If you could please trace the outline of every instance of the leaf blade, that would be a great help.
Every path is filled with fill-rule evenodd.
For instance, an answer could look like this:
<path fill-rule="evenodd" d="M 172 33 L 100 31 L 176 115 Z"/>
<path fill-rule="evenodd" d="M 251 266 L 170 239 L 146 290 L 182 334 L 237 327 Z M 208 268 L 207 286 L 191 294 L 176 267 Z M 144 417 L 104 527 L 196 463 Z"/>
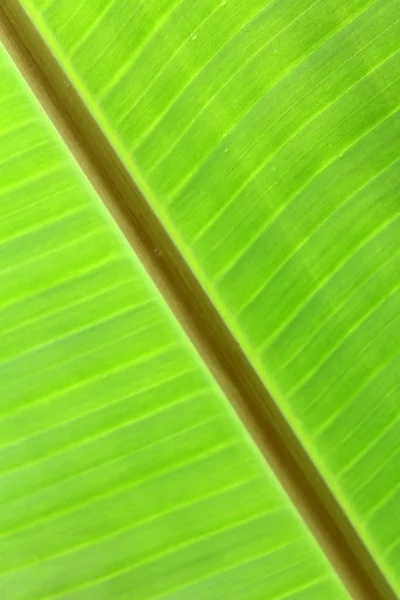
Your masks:
<path fill-rule="evenodd" d="M 272 474 L 263 463 L 220 392 L 143 269 L 26 88 L 11 62 L 2 50 L 0 68 L 9 78 L 7 91 L 12 89 L 36 120 L 31 136 L 48 139 L 47 153 L 60 161 L 62 175 L 49 189 L 40 162 L 33 162 L 22 179 L 16 163 L 10 177 L 19 180 L 11 195 L 19 209 L 7 196 L 2 208 L 8 216 L 2 223 L 6 241 L 14 250 L 3 255 L 2 274 L 8 277 L 1 297 L 2 339 L 0 368 L 2 375 L 0 473 L 2 508 L 0 534 L 0 590 L 13 598 L 103 596 L 131 597 L 131 588 L 119 587 L 118 571 L 134 581 L 138 597 L 147 598 L 190 584 L 193 577 L 208 579 L 215 572 L 244 562 L 241 584 L 249 583 L 253 568 L 263 569 L 274 546 L 283 547 L 272 570 L 278 579 L 280 566 L 291 559 L 284 545 L 299 544 L 307 569 L 304 576 L 299 569 L 288 586 L 282 578 L 280 584 L 284 593 L 323 577 L 333 598 L 346 595 Z M 57 220 L 43 226 L 43 213 L 31 209 L 43 203 L 50 211 L 58 194 Z M 68 211 L 76 202 L 90 218 L 74 221 L 71 239 Z M 33 180 L 39 183 L 34 206 L 23 209 Z M 277 509 L 286 528 L 282 530 L 272 516 Z M 34 237 L 27 257 L 27 236 Z M 157 567 L 159 578 L 146 575 Z M 2 190 L 9 191 L 9 178 Z"/>
<path fill-rule="evenodd" d="M 138 155 L 133 152 L 132 170 L 142 182 L 147 175 L 147 186 L 155 205 L 167 224 L 185 240 L 181 246 L 191 259 L 191 263 L 198 275 L 206 286 L 210 294 L 219 304 L 224 315 L 229 321 L 236 334 L 247 347 L 269 385 L 276 379 L 275 388 L 286 391 L 287 379 L 272 369 L 270 362 L 258 354 L 260 343 L 269 341 L 265 337 L 273 327 L 280 328 L 283 319 L 289 320 L 298 296 L 293 295 L 294 303 L 287 305 L 283 302 L 282 314 L 277 315 L 274 311 L 277 305 L 276 298 L 268 301 L 268 293 L 264 294 L 259 303 L 258 310 L 253 309 L 242 319 L 243 297 L 240 296 L 240 288 L 244 287 L 244 293 L 248 292 L 247 287 L 255 286 L 251 293 L 256 294 L 260 285 L 264 283 L 265 272 L 262 259 L 265 252 L 277 254 L 277 264 L 279 269 L 283 257 L 294 248 L 296 252 L 299 242 L 296 236 L 300 239 L 298 219 L 302 216 L 300 208 L 296 205 L 292 215 L 284 216 L 272 232 L 264 236 L 251 256 L 241 263 L 242 270 L 232 272 L 232 265 L 228 263 L 227 280 L 218 278 L 219 272 L 212 271 L 219 259 L 221 264 L 226 266 L 227 254 L 230 255 L 235 239 L 229 239 L 224 253 L 214 252 L 209 261 L 209 265 L 204 276 L 204 247 L 193 251 L 192 237 L 207 226 L 210 214 L 215 212 L 215 197 L 229 190 L 229 185 L 235 189 L 235 179 L 228 179 L 227 187 L 221 187 L 232 163 L 232 159 L 229 154 L 231 147 L 225 146 L 226 140 L 223 136 L 230 128 L 231 123 L 236 124 L 246 113 L 246 106 L 251 108 L 254 97 L 262 99 L 262 85 L 273 83 L 272 89 L 279 88 L 279 74 L 283 75 L 282 80 L 287 76 L 295 75 L 291 83 L 299 95 L 303 84 L 298 71 L 303 69 L 303 75 L 310 76 L 311 68 L 315 66 L 313 62 L 317 56 L 321 62 L 316 65 L 330 77 L 332 73 L 329 65 L 326 61 L 338 47 L 343 54 L 338 56 L 348 56 L 353 49 L 361 46 L 362 68 L 359 68 L 357 60 L 353 62 L 355 77 L 369 75 L 370 88 L 365 88 L 365 82 L 350 101 L 343 114 L 351 116 L 349 129 L 346 129 L 346 121 L 339 123 L 338 136 L 332 145 L 328 147 L 324 136 L 330 134 L 329 129 L 326 133 L 323 126 L 330 125 L 331 121 L 325 114 L 319 125 L 321 130 L 319 134 L 322 139 L 322 145 L 315 146 L 313 154 L 301 163 L 297 171 L 285 181 L 288 187 L 276 195 L 277 200 L 298 191 L 298 176 L 306 186 L 310 183 L 310 173 L 315 175 L 315 165 L 319 165 L 325 178 L 322 184 L 335 186 L 342 181 L 349 181 L 353 186 L 357 186 L 357 178 L 349 179 L 349 174 L 345 169 L 346 165 L 336 164 L 340 160 L 340 152 L 347 148 L 350 140 L 350 149 L 355 143 L 358 154 L 350 157 L 360 169 L 360 158 L 365 165 L 365 158 L 369 156 L 370 162 L 366 164 L 374 177 L 382 166 L 374 157 L 374 141 L 367 137 L 362 152 L 357 145 L 359 140 L 364 141 L 362 136 L 377 128 L 380 146 L 376 146 L 380 151 L 384 144 L 385 139 L 383 131 L 389 136 L 395 134 L 397 126 L 395 120 L 384 122 L 395 108 L 396 93 L 394 87 L 388 94 L 386 85 L 387 73 L 376 75 L 374 68 L 387 68 L 390 80 L 391 69 L 387 66 L 395 65 L 396 39 L 396 2 L 356 2 L 331 5 L 326 2 L 313 3 L 303 11 L 304 6 L 295 5 L 292 15 L 282 25 L 282 35 L 278 36 L 278 48 L 269 46 L 272 56 L 276 48 L 275 64 L 266 75 L 263 71 L 259 81 L 254 80 L 254 63 L 252 72 L 251 69 L 231 87 L 231 94 L 234 99 L 230 111 L 226 111 L 227 117 L 216 125 L 209 115 L 217 114 L 217 103 L 198 119 L 195 127 L 191 125 L 187 131 L 184 129 L 182 138 L 172 152 L 158 162 L 153 172 L 142 167 Z M 238 137 L 231 136 L 227 139 L 236 150 L 237 156 L 233 159 L 237 166 L 240 157 L 240 168 L 232 169 L 234 176 L 241 172 L 243 149 L 247 152 L 245 166 L 248 171 L 251 165 L 250 159 L 257 164 L 263 147 L 256 147 L 257 152 L 252 157 L 246 144 L 248 144 L 247 131 L 243 124 L 243 130 L 238 132 Z M 108 125 L 115 125 L 115 129 L 123 143 L 122 150 L 128 157 L 130 149 L 128 143 L 136 126 L 136 119 L 131 120 L 131 130 L 124 129 L 114 120 L 117 115 L 110 112 L 100 104 L 102 115 Z M 313 289 L 315 277 L 313 271 L 315 263 L 320 268 L 317 258 L 310 256 L 315 261 L 301 271 L 307 277 L 303 289 L 295 276 L 284 280 L 288 289 L 294 285 L 300 286 L 299 293 L 307 296 Z M 359 122 L 355 119 L 351 110 L 356 107 L 359 99 L 364 101 L 365 91 L 370 93 L 369 101 L 364 112 L 359 115 Z M 292 50 L 288 45 L 290 38 L 284 26 L 298 38 L 304 33 L 307 45 L 304 49 L 301 44 Z M 293 410 L 294 402 L 282 397 L 282 405 L 296 422 L 303 422 L 302 415 Z M 74 66 L 70 72 L 74 78 L 81 66 L 90 68 L 90 57 L 81 55 Z M 389 42 L 384 45 L 376 43 L 372 52 L 369 43 L 371 31 L 380 42 L 384 34 L 389 33 L 385 39 Z M 258 194 L 261 186 L 272 178 L 263 174 L 250 192 Z M 303 153 L 308 149 L 302 146 L 303 140 L 296 140 L 297 146 L 293 141 L 290 150 L 292 156 L 296 151 Z M 390 160 L 395 159 L 395 147 L 392 143 L 387 144 L 387 149 L 394 153 L 386 158 L 389 162 L 384 163 L 383 167 L 390 167 Z M 237 239 L 243 244 L 248 238 L 249 223 L 245 223 L 243 230 L 239 231 L 242 237 Z M 321 192 L 316 183 L 310 197 L 314 207 L 321 208 L 314 202 Z M 337 485 L 336 474 L 323 463 L 324 472 Z M 274 280 L 272 288 L 279 299 L 282 295 L 279 280 Z M 381 89 L 383 99 L 371 105 L 371 101 L 376 99 L 373 94 L 376 87 Z M 320 463 L 325 461 L 325 455 L 317 448 L 314 452 L 314 456 Z M 173 31 L 174 19 L 177 15 L 175 8 L 167 17 Z M 255 214 L 251 215 L 250 225 L 259 227 L 260 221 Z M 244 206 L 252 202 L 251 193 L 248 197 L 239 198 Z M 266 312 L 268 317 L 265 329 L 260 326 L 260 314 L 263 319 Z M 308 232 L 309 220 L 305 219 L 299 223 Z M 281 166 L 288 157 L 288 149 L 286 153 L 281 151 Z M 296 233 L 288 240 L 285 232 L 288 228 Z M 192 210 L 200 195 L 199 212 Z M 391 239 L 384 240 L 392 247 L 395 233 L 391 233 Z M 156 28 L 155 39 L 163 39 L 160 30 Z M 353 516 L 356 520 L 364 514 L 353 513 L 356 506 L 352 506 Z M 225 104 L 229 106 L 229 96 L 221 94 Z M 379 246 L 377 254 L 389 252 L 384 244 L 383 251 Z M 120 104 L 121 94 L 116 96 L 115 107 Z M 177 210 L 173 212 L 174 203 L 177 190 Z M 312 147 L 313 137 L 309 132 L 308 143 Z M 68 54 L 68 46 L 64 45 L 64 60 Z M 381 218 L 383 225 L 389 213 L 384 213 Z M 311 25 L 315 20 L 319 23 L 316 31 Z M 351 81 L 346 78 L 345 83 L 352 91 Z M 205 203 L 210 213 L 202 213 Z M 330 162 L 333 158 L 332 163 L 336 169 L 336 174 L 330 167 Z M 100 40 L 103 36 L 100 27 L 97 33 Z M 311 432 L 307 430 L 304 440 L 308 440 Z M 237 213 L 232 212 L 233 223 L 237 218 Z M 163 126 L 168 134 L 169 127 L 168 123 Z M 303 203 L 307 206 L 307 196 L 304 195 Z M 262 203 L 261 214 L 266 208 L 266 204 Z M 224 223 L 222 219 L 219 230 L 223 230 Z M 165 60 L 169 59 L 169 53 L 165 51 Z M 200 39 L 191 39 L 192 45 Z M 297 256 L 301 266 L 302 255 Z M 155 105 L 155 114 L 159 109 L 159 105 Z M 364 270 L 363 262 L 357 266 Z M 274 105 L 280 107 L 275 97 Z M 154 142 L 147 147 L 157 147 Z M 341 488 L 339 492 L 346 493 L 346 489 Z M 250 84 L 253 80 L 255 86 L 254 90 Z M 204 160 L 204 168 L 198 168 Z M 251 300 L 251 294 L 247 294 L 247 300 Z M 309 396 L 305 395 L 304 402 L 308 401 Z M 265 114 L 260 113 L 263 119 L 265 124 Z M 329 198 L 330 207 L 333 203 L 333 199 Z M 112 18 L 107 25 L 112 27 Z M 103 72 L 105 79 L 110 74 Z M 97 90 L 92 90 L 96 99 Z M 266 136 L 267 143 L 271 141 L 270 137 Z M 166 45 L 161 47 L 165 49 L 169 43 L 167 39 Z M 312 130 L 308 126 L 308 131 L 315 135 Z M 305 252 L 306 260 L 311 259 Z M 159 55 L 163 56 L 163 51 L 159 50 Z M 339 100 L 343 103 L 343 98 L 339 95 Z M 391 64 L 390 60 L 392 54 L 394 58 Z M 361 178 L 366 179 L 364 171 Z M 328 169 L 323 160 L 327 160 Z M 188 50 L 189 60 L 193 60 L 190 55 Z M 317 183 L 323 188 L 318 178 Z M 373 260 L 378 260 L 375 253 Z M 181 188 L 185 192 L 178 193 Z M 319 308 L 325 309 L 320 303 Z M 308 28 L 311 32 L 308 38 Z M 387 58 L 389 64 L 384 64 Z M 333 94 L 338 94 L 336 88 Z M 317 110 L 314 104 L 312 110 Z M 363 443 L 361 437 L 358 443 Z M 281 363 L 279 357 L 276 362 Z M 365 70 L 364 59 L 367 66 Z M 293 122 L 288 124 L 293 127 Z M 62 52 L 58 56 L 63 57 Z M 136 72 L 140 75 L 140 69 Z M 159 129 L 157 135 L 161 135 Z M 211 149 L 211 155 L 207 154 Z M 313 252 L 317 252 L 314 246 Z M 303 376 L 304 372 L 299 368 Z M 272 266 L 277 266 L 272 262 Z"/>

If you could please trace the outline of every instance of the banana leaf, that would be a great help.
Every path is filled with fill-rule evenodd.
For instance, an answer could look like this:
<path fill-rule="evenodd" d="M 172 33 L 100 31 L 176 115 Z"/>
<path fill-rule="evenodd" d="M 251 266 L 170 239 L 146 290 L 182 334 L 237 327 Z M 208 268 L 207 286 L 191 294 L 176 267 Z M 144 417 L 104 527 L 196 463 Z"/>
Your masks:
<path fill-rule="evenodd" d="M 0 55 L 0 275 L 0 505 L 0 592 L 4 598 L 183 600 L 339 600 L 350 597 L 395 598 L 400 590 L 400 202 L 400 0 L 82 0 L 5 0 L 0 12 L 5 48 Z M 104 137 L 142 195 L 198 286 L 198 310 L 189 317 L 203 329 L 208 301 L 231 336 L 224 352 L 234 355 L 234 343 L 253 369 L 243 386 L 260 380 L 262 416 L 275 405 L 316 474 L 313 494 L 325 485 L 344 518 L 337 526 L 362 561 L 366 554 L 375 588 L 369 596 L 357 581 L 361 575 L 343 553 L 347 569 L 336 563 L 317 531 L 328 531 L 327 522 L 312 525 L 292 489 L 303 482 L 288 483 L 241 413 L 215 370 L 217 347 L 201 352 L 170 298 L 141 253 L 133 252 L 128 231 L 119 228 L 102 201 L 100 168 L 92 172 L 72 149 L 67 131 L 55 128 L 45 99 L 32 93 L 41 73 L 23 68 L 13 52 L 13 17 L 32 27 L 54 58 L 62 78 L 53 84 L 62 109 L 76 93 L 88 112 L 77 123 L 86 138 L 82 144 L 97 149 L 91 130 Z M 175 265 L 158 242 L 152 249 L 154 263 Z M 126 205 L 134 207 L 137 199 L 125 196 Z M 286 433 L 282 433 L 282 446 L 290 446 Z"/>

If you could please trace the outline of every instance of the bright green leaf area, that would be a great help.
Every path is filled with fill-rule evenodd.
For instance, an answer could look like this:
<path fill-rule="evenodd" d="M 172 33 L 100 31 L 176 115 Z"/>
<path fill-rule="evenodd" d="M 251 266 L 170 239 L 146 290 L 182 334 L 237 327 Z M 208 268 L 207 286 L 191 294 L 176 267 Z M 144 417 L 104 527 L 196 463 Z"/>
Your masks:
<path fill-rule="evenodd" d="M 316 543 L 273 476 L 145 272 L 3 50 L 0 55 L 0 267 L 1 279 L 0 304 L 0 597 L 12 600 L 55 599 L 216 600 L 312 599 L 343 600 L 348 597 Z"/>
<path fill-rule="evenodd" d="M 253 361 L 377 557 L 391 573 L 394 583 L 400 585 L 400 161 L 400 0 L 172 0 L 81 2 L 73 9 L 67 0 L 24 0 L 88 102 L 116 138 L 126 160 L 203 283 Z"/>

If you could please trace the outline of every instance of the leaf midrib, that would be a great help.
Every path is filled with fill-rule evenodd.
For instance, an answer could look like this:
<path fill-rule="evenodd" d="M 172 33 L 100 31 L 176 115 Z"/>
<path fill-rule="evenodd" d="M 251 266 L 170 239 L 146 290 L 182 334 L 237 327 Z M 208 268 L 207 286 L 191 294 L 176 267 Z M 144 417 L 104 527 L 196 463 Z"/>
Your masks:
<path fill-rule="evenodd" d="M 109 210 L 208 368 L 224 392 L 321 546 L 353 597 L 363 599 L 381 598 L 394 600 L 397 596 L 348 516 L 320 473 L 238 342 L 148 202 L 120 156 L 18 1 L 14 0 L 3 0 L 0 9 L 0 33 L 4 45 L 89 180 Z"/>

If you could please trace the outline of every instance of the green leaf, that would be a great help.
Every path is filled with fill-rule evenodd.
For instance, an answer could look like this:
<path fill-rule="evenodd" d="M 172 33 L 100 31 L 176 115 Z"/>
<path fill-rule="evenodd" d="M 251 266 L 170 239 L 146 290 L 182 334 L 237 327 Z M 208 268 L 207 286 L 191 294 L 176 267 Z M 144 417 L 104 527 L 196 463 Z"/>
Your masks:
<path fill-rule="evenodd" d="M 0 519 L 0 593 L 4 598 L 131 598 L 149 598 L 262 597 L 267 588 L 273 597 L 345 597 L 336 578 L 269 469 L 263 463 L 222 395 L 144 271 L 3 51 L 1 55 L 2 106 L 0 131 L 3 144 L 0 214 L 2 291 L 0 311 L 1 335 L 0 374 L 2 385 L 0 435 L 0 488 L 2 509 Z"/>
<path fill-rule="evenodd" d="M 65 107 L 75 87 L 146 197 L 243 352 L 296 435 L 348 521 L 337 522 L 345 540 L 354 532 L 363 542 L 350 541 L 348 546 L 367 553 L 377 571 L 370 577 L 400 590 L 399 318 L 400 156 L 400 0 L 185 0 L 111 1 L 23 0 L 22 4 L 65 71 Z M 340 565 L 328 562 L 306 526 L 311 525 L 301 506 L 292 502 L 267 464 L 231 408 L 229 389 L 224 395 L 179 324 L 18 73 L 4 52 L 1 59 L 0 241 L 3 288 L 0 295 L 1 469 L 0 591 L 9 598 L 122 598 L 184 600 L 338 599 L 348 596 L 335 574 L 336 568 L 355 597 L 359 591 Z M 123 201 L 132 208 L 138 199 L 130 196 Z M 283 444 L 290 448 L 289 437 L 282 431 Z M 329 528 L 321 522 L 322 539 Z"/>

